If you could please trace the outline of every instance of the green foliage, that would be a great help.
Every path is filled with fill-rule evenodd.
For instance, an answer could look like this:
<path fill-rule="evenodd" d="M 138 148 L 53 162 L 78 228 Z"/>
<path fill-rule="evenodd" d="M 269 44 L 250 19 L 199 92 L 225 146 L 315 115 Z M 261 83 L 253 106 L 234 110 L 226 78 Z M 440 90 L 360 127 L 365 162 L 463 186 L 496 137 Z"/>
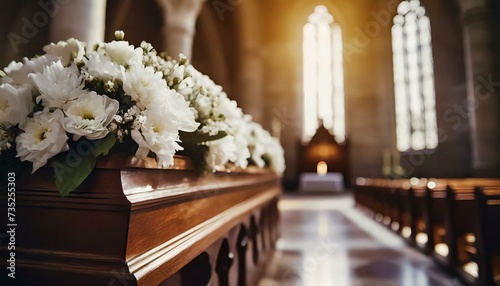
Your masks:
<path fill-rule="evenodd" d="M 62 162 L 56 161 L 51 164 L 54 170 L 55 180 L 56 185 L 61 196 L 65 197 L 74 190 L 88 177 L 95 166 L 96 158 L 93 154 L 90 154 L 86 156 L 81 156 L 76 164 L 71 164 L 68 162 Z"/>
<path fill-rule="evenodd" d="M 92 151 L 92 153 L 96 158 L 101 155 L 107 156 L 110 150 L 116 143 L 116 138 L 114 134 L 110 132 L 107 136 L 100 140 L 99 139 L 100 142 L 95 145 Z"/>
<path fill-rule="evenodd" d="M 227 133 L 223 131 L 219 131 L 216 135 L 212 136 L 206 133 L 196 132 L 184 132 L 180 131 L 179 134 L 181 140 L 184 146 L 185 145 L 197 145 L 201 143 L 206 142 L 217 140 L 223 138 L 228 135 L 227 134 Z"/>
<path fill-rule="evenodd" d="M 102 155 L 106 156 L 116 143 L 116 136 L 110 132 L 105 138 L 94 141 L 90 141 L 83 139 L 75 143 L 65 155 L 56 157 L 52 164 L 56 185 L 62 197 L 66 196 L 75 190 L 90 174 L 94 168 L 98 157 Z"/>

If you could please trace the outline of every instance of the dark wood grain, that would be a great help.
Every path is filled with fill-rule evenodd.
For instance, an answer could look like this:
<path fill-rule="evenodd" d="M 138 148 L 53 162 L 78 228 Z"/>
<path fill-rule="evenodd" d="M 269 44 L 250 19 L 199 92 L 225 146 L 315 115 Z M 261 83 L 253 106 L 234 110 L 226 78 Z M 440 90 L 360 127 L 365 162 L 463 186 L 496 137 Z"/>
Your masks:
<path fill-rule="evenodd" d="M 53 182 L 53 171 L 49 168 L 43 168 L 33 174 L 19 174 L 16 196 L 16 282 L 23 284 L 53 285 L 165 285 L 183 283 L 181 270 L 206 252 L 211 262 L 210 273 L 215 272 L 216 259 L 222 242 L 225 238 L 230 252 L 236 255 L 237 232 L 242 224 L 250 227 L 250 218 L 259 219 L 262 208 L 272 208 L 280 194 L 280 177 L 268 171 L 251 167 L 247 170 L 234 169 L 224 172 L 202 174 L 196 171 L 188 158 L 176 156 L 174 166 L 169 169 L 158 168 L 154 160 L 139 160 L 132 157 L 113 157 L 98 163 L 96 168 L 77 190 L 64 198 L 60 197 Z M 227 270 L 227 279 L 231 286 L 237 278 L 237 265 L 236 261 Z M 5 258 L 9 253 L 5 240 L 1 240 L 0 253 Z M 0 261 L 2 279 L 0 283 L 5 282 L 6 258 Z M 6 217 L 3 217 L 0 231 L 5 233 Z M 6 213 L 6 203 L 1 203 L 0 213 Z M 258 268 L 254 267 L 247 276 L 254 277 Z M 270 225 L 267 235 L 271 238 L 270 227 L 277 228 L 275 223 Z M 0 198 L 5 202 L 7 194 L 1 193 Z M 256 231 L 255 237 L 262 235 Z M 276 240 L 270 239 L 269 244 Z M 208 279 L 214 279 L 212 274 Z"/>

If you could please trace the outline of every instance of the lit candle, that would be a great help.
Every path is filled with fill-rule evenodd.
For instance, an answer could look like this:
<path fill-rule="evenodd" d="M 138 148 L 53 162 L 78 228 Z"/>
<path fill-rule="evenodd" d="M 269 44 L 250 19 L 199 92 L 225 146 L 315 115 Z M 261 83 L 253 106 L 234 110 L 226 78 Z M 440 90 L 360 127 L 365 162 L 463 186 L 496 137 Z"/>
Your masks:
<path fill-rule="evenodd" d="M 323 161 L 320 161 L 317 165 L 317 173 L 319 176 L 323 176 L 327 173 L 328 169 L 327 163 Z"/>

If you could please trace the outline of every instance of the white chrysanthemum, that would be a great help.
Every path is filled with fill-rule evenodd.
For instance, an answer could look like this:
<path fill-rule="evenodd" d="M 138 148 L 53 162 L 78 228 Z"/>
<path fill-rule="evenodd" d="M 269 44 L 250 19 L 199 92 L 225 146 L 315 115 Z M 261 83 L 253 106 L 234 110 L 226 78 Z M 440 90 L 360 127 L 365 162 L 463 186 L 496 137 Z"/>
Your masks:
<path fill-rule="evenodd" d="M 269 164 L 270 169 L 276 172 L 277 173 L 283 173 L 286 167 L 285 165 L 284 152 L 284 151 L 278 139 L 273 137 L 270 141 L 267 146 L 267 151 L 265 155 L 263 156 L 268 158 Z"/>
<path fill-rule="evenodd" d="M 19 62 L 11 61 L 8 66 L 3 70 L 8 74 L 21 70 L 22 66 L 23 68 L 23 63 Z"/>
<path fill-rule="evenodd" d="M 60 41 L 56 44 L 54 43 L 44 46 L 43 50 L 49 55 L 56 57 L 59 57 L 63 65 L 66 66 L 73 62 L 81 62 L 85 54 L 85 47 L 84 43 L 72 38 L 66 41 Z"/>
<path fill-rule="evenodd" d="M 250 128 L 252 129 L 251 136 L 248 138 L 252 161 L 259 167 L 265 167 L 267 162 L 268 167 L 272 170 L 278 173 L 282 173 L 285 169 L 284 151 L 278 139 L 271 136 L 268 131 L 264 130 L 260 124 L 252 122 Z"/>
<path fill-rule="evenodd" d="M 218 113 L 223 114 L 227 121 L 231 121 L 233 120 L 237 121 L 241 121 L 243 116 L 243 112 L 242 112 L 241 108 L 238 107 L 236 101 L 232 100 L 229 99 L 225 93 L 222 93 L 219 97 L 218 103 L 217 104 L 216 109 Z"/>
<path fill-rule="evenodd" d="M 234 140 L 234 145 L 236 146 L 237 150 L 236 154 L 236 158 L 233 163 L 237 166 L 242 168 L 246 168 L 248 165 L 248 160 L 251 155 L 248 146 L 248 142 L 246 141 L 244 136 L 235 135 Z"/>
<path fill-rule="evenodd" d="M 88 139 L 93 140 L 100 139 L 106 136 L 109 132 L 107 127 L 112 120 L 119 108 L 119 102 L 104 95 L 99 95 L 93 91 L 82 95 L 76 100 L 67 103 L 64 108 L 67 117 L 63 119 L 63 126 L 66 131 L 74 135 L 73 140 L 77 141 L 83 136 Z"/>
<path fill-rule="evenodd" d="M 234 163 L 237 167 L 246 168 L 248 165 L 248 160 L 251 155 L 249 148 L 249 140 L 251 132 L 251 126 L 252 116 L 243 116 L 239 121 L 235 122 L 234 129 L 234 143 L 237 148 L 237 157 Z"/>
<path fill-rule="evenodd" d="M 154 105 L 158 104 L 158 102 L 168 100 L 164 97 L 171 91 L 166 84 L 162 77 L 162 73 L 156 71 L 151 67 L 147 67 L 145 68 L 139 68 L 128 70 L 125 74 L 123 84 L 123 88 L 126 94 L 130 96 L 136 103 L 138 107 L 142 110 L 150 108 Z"/>
<path fill-rule="evenodd" d="M 199 116 L 203 118 L 209 117 L 210 111 L 212 110 L 212 106 L 213 100 L 207 96 L 202 96 L 200 97 L 194 101 L 193 105 L 194 107 L 197 111 Z"/>
<path fill-rule="evenodd" d="M 234 141 L 234 136 L 228 135 L 220 139 L 208 142 L 207 143 L 208 147 L 208 151 L 205 156 L 205 161 L 207 165 L 211 169 L 216 169 L 222 167 L 229 162 L 235 162 L 237 159 L 237 147 Z"/>
<path fill-rule="evenodd" d="M 29 87 L 25 85 L 16 87 L 10 84 L 2 84 L 0 87 L 0 123 L 8 122 L 12 125 L 16 125 L 23 121 L 27 116 L 33 109 L 34 105 Z"/>
<path fill-rule="evenodd" d="M 197 130 L 199 123 L 195 121 L 196 110 L 190 107 L 188 102 L 184 99 L 185 98 L 174 90 L 168 90 L 166 93 L 161 95 L 164 103 L 162 104 L 157 104 L 151 107 L 159 112 L 164 112 L 169 121 L 176 126 L 180 130 L 187 132 L 193 132 Z"/>
<path fill-rule="evenodd" d="M 109 58 L 114 62 L 122 66 L 126 67 L 133 66 L 142 65 L 142 61 L 143 51 L 141 48 L 135 48 L 126 41 L 112 41 L 103 45 L 102 49 Z"/>
<path fill-rule="evenodd" d="M 37 102 L 42 101 L 45 107 L 54 108 L 62 108 L 65 103 L 78 97 L 82 92 L 82 78 L 80 73 L 75 64 L 65 68 L 59 60 L 44 68 L 43 73 L 30 74 L 29 77 L 36 85 L 41 94 L 37 99 Z"/>
<path fill-rule="evenodd" d="M 107 56 L 94 51 L 87 54 L 87 58 L 84 58 L 84 62 L 87 70 L 89 74 L 103 81 L 107 81 L 115 79 L 122 79 L 125 72 L 125 68 L 117 63 L 113 61 Z"/>
<path fill-rule="evenodd" d="M 265 167 L 265 162 L 262 157 L 266 152 L 266 148 L 267 142 L 270 138 L 260 124 L 253 122 L 252 121 L 251 126 L 252 132 L 249 138 L 249 142 L 251 154 L 251 159 L 257 166 L 262 168 Z"/>
<path fill-rule="evenodd" d="M 132 138 L 138 145 L 138 149 L 135 155 L 140 158 L 145 158 L 148 154 L 150 150 L 155 153 L 158 159 L 158 165 L 160 166 L 167 167 L 173 164 L 173 157 L 176 151 L 184 149 L 176 142 L 178 139 L 178 130 L 169 120 L 165 120 L 164 114 L 161 112 L 156 112 L 153 110 L 147 110 L 143 112 L 145 117 L 145 121 L 139 130 L 132 130 L 131 134 Z"/>
<path fill-rule="evenodd" d="M 64 115 L 61 110 L 58 109 L 52 113 L 46 111 L 37 115 L 21 124 L 20 127 L 24 132 L 19 135 L 16 139 L 16 144 L 17 156 L 23 161 L 29 161 L 33 163 L 33 172 L 34 172 L 47 163 L 48 159 L 64 151 L 68 150 L 67 140 L 68 140 L 66 133 L 61 124 Z"/>
<path fill-rule="evenodd" d="M 23 58 L 23 63 L 11 62 L 5 70 L 7 77 L 2 79 L 3 84 L 4 82 L 11 83 L 17 85 L 29 85 L 34 95 L 36 92 L 36 87 L 29 75 L 33 73 L 39 73 L 43 72 L 44 68 L 49 65 L 58 60 L 60 58 L 49 55 L 43 55 L 45 56 L 36 57 L 31 59 Z"/>
<path fill-rule="evenodd" d="M 205 75 L 197 70 L 193 65 L 188 65 L 186 68 L 186 73 L 189 74 L 197 86 L 201 86 L 202 87 L 207 91 L 207 93 L 214 95 L 218 95 L 222 93 L 223 92 L 223 88 L 219 85 L 216 84 L 209 76 Z"/>

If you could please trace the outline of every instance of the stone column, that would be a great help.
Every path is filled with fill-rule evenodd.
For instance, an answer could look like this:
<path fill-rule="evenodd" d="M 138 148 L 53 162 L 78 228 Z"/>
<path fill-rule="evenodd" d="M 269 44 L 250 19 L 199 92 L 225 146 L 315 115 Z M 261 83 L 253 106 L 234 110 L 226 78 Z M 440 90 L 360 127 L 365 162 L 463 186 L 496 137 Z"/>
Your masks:
<path fill-rule="evenodd" d="M 272 118 L 264 118 L 265 107 L 263 95 L 263 83 L 261 52 L 262 48 L 261 25 L 258 4 L 254 1 L 240 1 L 236 4 L 242 6 L 235 10 L 238 28 L 237 32 L 240 40 L 240 49 L 237 55 L 239 59 L 238 75 L 237 80 L 237 94 L 233 94 L 242 108 L 244 112 L 250 114 L 256 122 L 263 124 L 266 128 L 270 127 Z M 265 102 L 270 106 L 277 102 L 270 100 Z"/>
<path fill-rule="evenodd" d="M 495 52 L 493 46 L 494 32 L 492 28 L 491 17 L 486 0 L 460 0 L 463 19 L 463 31 L 466 71 L 466 78 L 469 118 L 471 132 L 472 154 L 472 167 L 476 176 L 500 176 L 500 171 L 500 99 L 500 75 L 495 66 Z"/>
<path fill-rule="evenodd" d="M 163 30 L 164 45 L 163 48 L 166 52 L 174 58 L 178 57 L 179 53 L 183 53 L 188 59 L 191 59 L 192 49 L 196 23 L 197 18 L 201 11 L 204 0 L 157 0 L 162 12 L 164 21 Z"/>
<path fill-rule="evenodd" d="M 82 41 L 90 42 L 104 41 L 106 9 L 106 0 L 54 0 L 53 14 L 54 14 L 51 25 L 50 38 L 51 42 L 55 42 L 71 38 L 75 38 Z"/>
<path fill-rule="evenodd" d="M 263 114 L 264 105 L 262 95 L 262 70 L 260 57 L 258 49 L 247 49 L 243 48 L 240 59 L 240 66 L 238 72 L 238 93 L 237 97 L 238 101 L 238 105 L 242 107 L 243 111 L 248 114 L 251 114 L 254 120 L 259 123 L 264 124 L 264 118 Z"/>

